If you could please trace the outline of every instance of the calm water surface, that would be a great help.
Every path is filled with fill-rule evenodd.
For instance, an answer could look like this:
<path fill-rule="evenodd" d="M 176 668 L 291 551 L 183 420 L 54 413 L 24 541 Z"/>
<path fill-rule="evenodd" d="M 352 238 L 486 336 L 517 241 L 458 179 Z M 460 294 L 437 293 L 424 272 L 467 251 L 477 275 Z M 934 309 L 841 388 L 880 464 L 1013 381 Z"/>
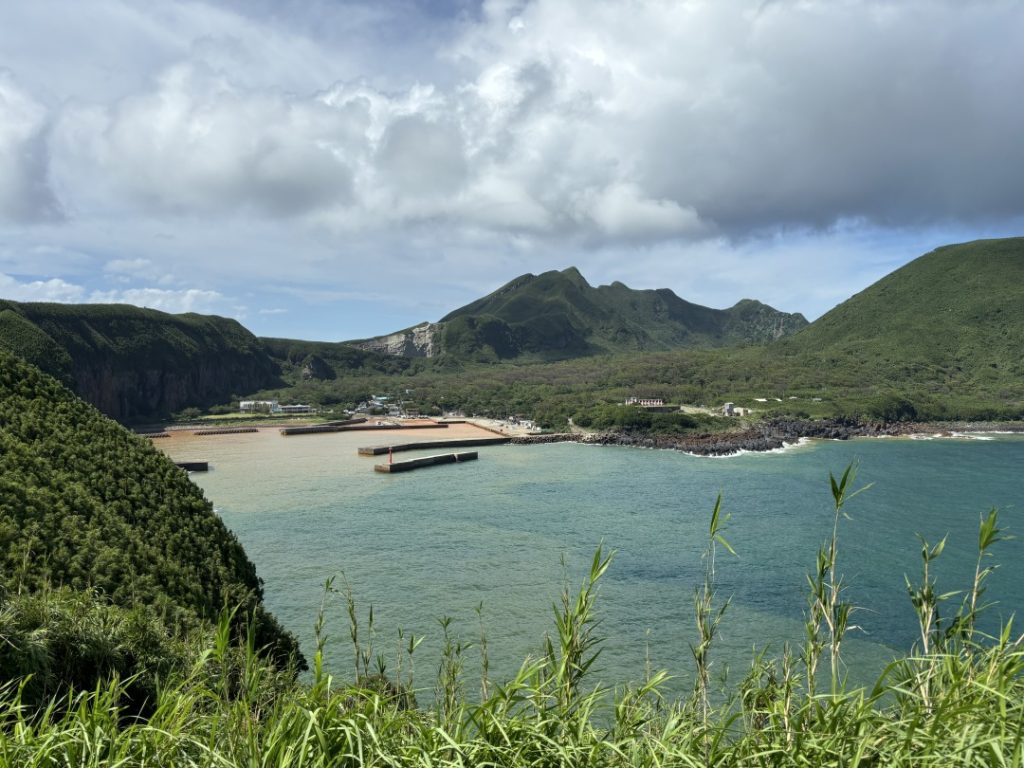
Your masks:
<path fill-rule="evenodd" d="M 996 436 L 986 440 L 864 440 L 814 443 L 776 453 L 707 460 L 673 452 L 570 444 L 480 447 L 480 461 L 391 476 L 372 472 L 373 459 L 355 456 L 356 446 L 380 442 L 360 433 L 283 437 L 273 431 L 211 438 L 176 437 L 160 446 L 178 459 L 209 459 L 214 470 L 192 476 L 245 547 L 264 581 L 267 606 L 301 639 L 308 653 L 325 578 L 342 573 L 354 592 L 363 620 L 371 603 L 377 625 L 376 647 L 393 667 L 399 628 L 427 638 L 417 652 L 417 686 L 431 686 L 439 655 L 439 618 L 450 615 L 456 635 L 474 642 L 480 633 L 476 609 L 481 604 L 494 676 L 509 677 L 527 655 L 539 651 L 564 579 L 578 585 L 599 542 L 616 552 L 598 603 L 605 643 L 599 675 L 608 684 L 642 679 L 646 662 L 679 675 L 682 688 L 689 673 L 693 590 L 702 578 L 701 553 L 711 510 L 718 492 L 730 517 L 727 534 L 739 557 L 718 554 L 719 596 L 733 599 L 720 630 L 718 668 L 741 674 L 755 646 L 777 654 L 787 639 L 800 642 L 805 601 L 805 576 L 831 526 L 829 476 L 858 461 L 858 484 L 874 485 L 851 502 L 840 532 L 839 565 L 853 602 L 864 607 L 853 619 L 862 629 L 849 644 L 847 658 L 852 676 L 866 682 L 898 651 L 914 642 L 916 627 L 904 584 L 904 573 L 916 581 L 920 564 L 918 533 L 934 542 L 949 533 L 949 543 L 937 566 L 942 591 L 966 587 L 973 572 L 979 515 L 996 505 L 1007 528 L 1024 535 L 1023 437 Z M 1001 564 L 989 586 L 991 626 L 1024 607 L 1022 548 L 1020 540 L 998 545 L 994 562 Z M 352 667 L 344 605 L 337 596 L 328 601 L 329 666 L 345 676 Z M 473 649 L 466 659 L 469 672 L 479 658 Z"/>

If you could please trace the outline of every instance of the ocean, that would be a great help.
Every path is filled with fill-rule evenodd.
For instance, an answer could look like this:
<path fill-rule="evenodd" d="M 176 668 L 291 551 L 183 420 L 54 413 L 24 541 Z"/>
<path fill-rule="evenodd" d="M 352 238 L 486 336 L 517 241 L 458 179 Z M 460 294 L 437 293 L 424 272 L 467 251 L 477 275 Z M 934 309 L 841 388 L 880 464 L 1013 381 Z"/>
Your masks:
<path fill-rule="evenodd" d="M 325 434 L 285 438 L 272 429 L 258 433 L 201 437 L 180 435 L 156 443 L 176 459 L 209 460 L 213 471 L 192 476 L 243 544 L 264 582 L 266 604 L 312 654 L 313 628 L 322 603 L 325 607 L 328 667 L 335 675 L 352 678 L 353 655 L 343 594 L 323 592 L 326 579 L 348 586 L 356 602 L 363 644 L 369 641 L 367 618 L 373 606 L 373 650 L 394 673 L 401 632 L 425 638 L 415 653 L 415 688 L 431 690 L 440 658 L 442 618 L 451 618 L 449 633 L 467 646 L 462 656 L 468 687 L 478 686 L 483 632 L 493 680 L 508 679 L 554 630 L 552 607 L 565 587 L 578 589 L 598 545 L 615 556 L 598 592 L 596 634 L 605 639 L 592 681 L 612 685 L 641 681 L 649 670 L 667 669 L 677 692 L 688 690 L 692 661 L 694 588 L 702 581 L 709 519 L 718 493 L 729 519 L 724 533 L 737 555 L 717 548 L 716 601 L 730 601 L 712 653 L 714 674 L 741 678 L 757 650 L 778 657 L 786 643 L 800 644 L 807 601 L 806 577 L 833 523 L 829 476 L 856 466 L 856 487 L 871 486 L 849 502 L 840 524 L 838 562 L 848 600 L 858 606 L 843 654 L 851 682 L 870 684 L 893 656 L 908 651 L 918 634 L 904 579 L 920 580 L 920 536 L 933 543 L 948 535 L 946 550 L 933 566 L 941 592 L 968 589 L 976 565 L 978 519 L 995 506 L 1007 531 L 1024 534 L 1024 436 L 992 435 L 971 439 L 814 441 L 778 452 L 703 459 L 676 452 L 569 444 L 480 447 L 480 461 L 387 476 L 371 471 L 376 459 L 356 456 L 356 447 L 392 440 L 367 433 Z M 998 543 L 984 565 L 998 565 L 988 584 L 984 628 L 993 631 L 1024 606 L 1022 540 Z M 956 611 L 958 596 L 946 602 L 942 615 Z"/>

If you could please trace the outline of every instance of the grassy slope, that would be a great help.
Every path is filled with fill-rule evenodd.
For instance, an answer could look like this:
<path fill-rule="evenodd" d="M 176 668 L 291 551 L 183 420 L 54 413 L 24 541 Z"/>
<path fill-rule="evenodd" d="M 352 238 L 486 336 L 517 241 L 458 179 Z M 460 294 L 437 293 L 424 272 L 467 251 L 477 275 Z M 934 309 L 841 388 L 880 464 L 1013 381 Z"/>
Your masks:
<path fill-rule="evenodd" d="M 878 388 L 912 393 L 921 400 L 972 399 L 1024 408 L 1024 244 L 1024 238 L 972 242 L 940 248 L 907 264 L 827 313 L 804 331 L 775 345 L 771 351 L 778 362 L 805 380 L 814 375 L 825 384 L 853 388 L 868 382 Z"/>
<path fill-rule="evenodd" d="M 769 412 L 818 416 L 844 414 L 856 416 L 983 419 L 1024 417 L 1024 371 L 1020 352 L 1024 347 L 1024 240 L 1012 239 L 952 245 L 921 257 L 836 308 L 799 333 L 766 346 L 623 353 L 546 363 L 477 365 L 451 360 L 418 361 L 394 376 L 363 368 L 355 375 L 339 369 L 337 381 L 323 384 L 319 395 L 342 403 L 346 394 L 413 391 L 412 399 L 421 409 L 436 406 L 496 415 L 528 413 L 557 428 L 568 418 L 604 403 L 620 402 L 631 394 L 663 397 L 672 402 L 716 404 L 729 400 Z M 514 281 L 508 296 L 493 296 L 500 309 L 524 300 Z M 564 288 L 568 297 L 578 290 L 570 276 L 550 272 L 546 277 Z M 735 311 L 758 313 L 757 305 L 742 301 Z M 595 290 L 615 293 L 615 285 Z M 476 312 L 484 305 L 469 305 Z"/>
<path fill-rule="evenodd" d="M 985 378 L 984 367 L 1021 377 L 1024 372 L 1021 356 L 1024 338 L 1024 237 L 976 242 L 942 247 L 917 259 L 844 302 L 780 347 L 784 350 L 838 356 L 875 356 L 886 362 L 911 361 L 961 370 L 971 367 L 980 378 Z"/>
<path fill-rule="evenodd" d="M 490 294 L 443 317 L 442 348 L 447 354 L 468 357 L 554 359 L 632 350 L 664 350 L 685 347 L 711 347 L 744 343 L 763 343 L 778 334 L 792 332 L 806 324 L 801 316 L 780 313 L 758 302 L 746 300 L 727 310 L 716 310 L 687 302 L 668 290 L 633 290 L 620 283 L 593 288 L 574 267 L 563 271 L 521 276 Z"/>
<path fill-rule="evenodd" d="M 51 585 L 98 591 L 120 606 L 143 604 L 156 607 L 172 625 L 187 628 L 198 621 L 215 619 L 224 605 L 246 605 L 258 613 L 262 644 L 274 643 L 283 655 L 296 650 L 295 642 L 261 606 L 262 588 L 253 566 L 236 538 L 224 525 L 202 493 L 172 462 L 146 442 L 95 411 L 48 375 L 0 350 L 0 591 L 36 590 Z"/>

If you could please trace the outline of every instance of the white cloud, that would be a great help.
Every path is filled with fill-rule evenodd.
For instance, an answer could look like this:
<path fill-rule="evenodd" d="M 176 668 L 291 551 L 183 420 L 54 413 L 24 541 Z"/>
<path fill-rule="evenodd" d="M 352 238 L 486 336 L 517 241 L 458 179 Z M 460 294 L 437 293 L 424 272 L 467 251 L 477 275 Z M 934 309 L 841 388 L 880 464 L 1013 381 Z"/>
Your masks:
<path fill-rule="evenodd" d="M 31 222 L 51 220 L 61 217 L 61 210 L 49 185 L 47 136 L 48 115 L 45 109 L 19 88 L 10 72 L 0 69 L 0 222 Z"/>
<path fill-rule="evenodd" d="M 0 296 L 12 300 L 24 302 L 78 302 L 83 300 L 85 292 L 81 286 L 69 283 L 59 278 L 53 278 L 46 280 L 34 280 L 23 282 L 11 276 L 0 273 Z"/>
<path fill-rule="evenodd" d="M 168 300 L 192 286 L 221 295 L 220 311 L 236 312 L 227 295 L 259 296 L 274 307 L 276 293 L 316 291 L 339 302 L 377 290 L 382 275 L 399 276 L 392 304 L 428 301 L 442 311 L 519 273 L 575 264 L 597 281 L 648 276 L 697 300 L 726 304 L 745 294 L 815 313 L 827 278 L 845 285 L 865 277 L 857 231 L 895 238 L 909 259 L 939 231 L 963 237 L 1011 233 L 1024 216 L 1024 102 L 1024 69 L 1018 65 L 1024 18 L 1017 2 L 787 0 L 753 5 L 739 0 L 641 0 L 626 4 L 584 0 L 491 0 L 440 19 L 434 4 L 318 0 L 282 6 L 269 0 L 197 0 L 169 5 L 107 0 L 86 5 L 40 0 L 13 8 L 0 35 L 5 122 L 0 123 L 0 227 L 6 221 L 0 268 L 9 274 L 55 277 L 96 290 L 167 290 L 138 301 Z M 807 254 L 818 247 L 836 274 L 823 275 Z M 763 252 L 793 269 L 762 270 Z M 86 270 L 100 273 L 110 286 L 94 285 Z"/>
<path fill-rule="evenodd" d="M 646 199 L 637 185 L 632 183 L 616 183 L 597 194 L 589 194 L 584 197 L 582 213 L 594 221 L 604 233 L 614 236 L 620 236 L 661 234 L 667 237 L 695 235 L 706 229 L 701 223 L 697 214 L 692 208 L 683 208 L 674 201 Z"/>
<path fill-rule="evenodd" d="M 26 280 L 0 272 L 0 297 L 21 302 L 94 303 L 105 303 L 128 304 L 156 309 L 171 313 L 195 312 L 202 313 L 221 313 L 239 317 L 244 314 L 244 308 L 233 303 L 228 297 L 217 291 L 194 288 L 175 290 L 147 287 L 132 287 L 118 290 L 102 289 L 90 289 L 84 285 L 73 283 L 57 278 Z"/>
<path fill-rule="evenodd" d="M 85 202 L 97 192 L 80 184 L 84 175 L 97 180 L 99 190 L 107 193 L 107 204 L 138 207 L 151 213 L 196 213 L 211 217 L 240 211 L 284 217 L 349 197 L 350 169 L 329 147 L 336 127 L 329 124 L 324 109 L 312 101 L 297 101 L 278 93 L 241 91 L 215 74 L 192 65 L 179 65 L 163 73 L 151 92 L 135 95 L 109 108 L 69 108 L 58 125 L 57 138 L 61 176 L 70 189 L 81 192 Z"/>
<path fill-rule="evenodd" d="M 155 309 L 171 313 L 195 312 L 208 314 L 222 312 L 228 307 L 226 297 L 216 291 L 198 289 L 170 290 L 154 288 L 131 288 L 119 291 L 92 291 L 88 297 L 88 303 L 122 303 Z M 239 307 L 230 307 L 230 315 L 239 315 Z"/>
<path fill-rule="evenodd" d="M 859 216 L 886 225 L 928 220 L 985 218 L 1024 210 L 1024 177 L 1006 170 L 1024 165 L 1024 109 L 1009 94 L 1024 91 L 1024 69 L 1011 66 L 1024 19 L 1009 3 L 987 6 L 913 2 L 895 6 L 867 2 L 766 4 L 757 11 L 739 0 L 600 4 L 578 0 L 541 0 L 527 4 L 485 3 L 481 23 L 467 25 L 447 53 L 463 67 L 464 79 L 450 86 L 415 82 L 403 89 L 384 91 L 363 80 L 325 82 L 322 92 L 287 93 L 247 76 L 256 38 L 251 18 L 239 23 L 239 37 L 203 37 L 180 62 L 162 70 L 146 88 L 113 103 L 71 106 L 60 115 L 55 146 L 62 185 L 77 210 L 122 207 L 157 215 L 309 217 L 349 234 L 441 222 L 454 230 L 477 227 L 557 238 L 579 236 L 594 243 L 745 234 L 784 225 L 820 227 Z M 960 41 L 966 31 L 987 42 L 984 55 Z M 43 118 L 36 112 L 21 134 L 37 135 Z M 277 34 L 275 43 L 286 48 L 291 38 Z"/>

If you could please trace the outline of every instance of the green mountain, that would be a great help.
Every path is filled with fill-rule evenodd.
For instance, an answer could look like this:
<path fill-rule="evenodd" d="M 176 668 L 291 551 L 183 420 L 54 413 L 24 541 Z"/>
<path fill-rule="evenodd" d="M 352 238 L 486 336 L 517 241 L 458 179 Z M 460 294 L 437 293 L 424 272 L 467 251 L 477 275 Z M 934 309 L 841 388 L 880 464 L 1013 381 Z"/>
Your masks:
<path fill-rule="evenodd" d="M 262 606 L 262 584 L 240 543 L 217 516 L 199 488 L 163 454 L 81 400 L 53 378 L 0 349 L 0 605 L 4 595 L 60 587 L 97 593 L 122 608 L 141 605 L 156 611 L 170 627 L 185 629 L 215 620 L 224 606 L 243 606 L 242 614 L 254 613 L 258 644 L 282 661 L 298 651 L 296 642 Z"/>
<path fill-rule="evenodd" d="M 234 394 L 250 392 L 277 384 L 278 368 L 259 340 L 235 320 L 192 313 L 177 315 L 126 305 L 73 305 L 42 303 L 19 303 L 0 300 L 0 348 L 9 350 L 69 385 L 84 399 L 113 418 L 126 423 L 164 417 L 186 406 L 203 406 L 230 401 Z"/>
<path fill-rule="evenodd" d="M 807 324 L 802 315 L 783 313 L 754 300 L 744 300 L 729 309 L 718 310 L 687 302 L 668 289 L 634 290 L 619 282 L 597 288 L 590 285 L 576 268 L 518 277 L 492 293 L 444 316 L 438 324 L 421 326 L 380 338 L 349 342 L 362 348 L 409 356 L 445 355 L 478 360 L 515 359 L 550 360 L 629 351 L 653 351 L 695 347 L 704 348 L 763 343 L 795 332 Z"/>
<path fill-rule="evenodd" d="M 1024 386 L 1024 237 L 946 245 L 918 258 L 845 301 L 799 333 L 773 346 L 773 352 L 794 364 L 834 366 L 841 370 L 855 367 L 876 382 L 898 387 L 913 385 L 924 392 L 988 392 L 1007 402 L 1019 397 Z"/>

